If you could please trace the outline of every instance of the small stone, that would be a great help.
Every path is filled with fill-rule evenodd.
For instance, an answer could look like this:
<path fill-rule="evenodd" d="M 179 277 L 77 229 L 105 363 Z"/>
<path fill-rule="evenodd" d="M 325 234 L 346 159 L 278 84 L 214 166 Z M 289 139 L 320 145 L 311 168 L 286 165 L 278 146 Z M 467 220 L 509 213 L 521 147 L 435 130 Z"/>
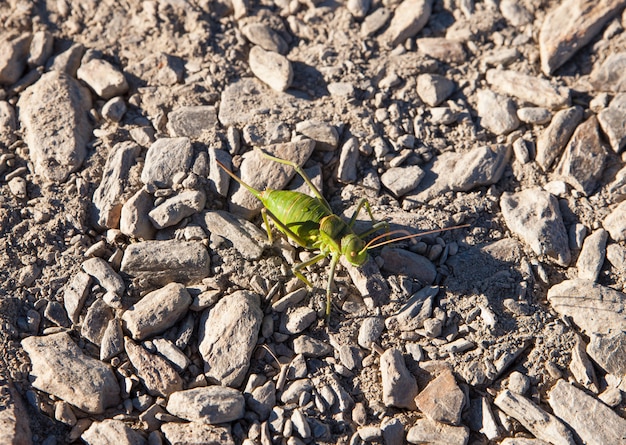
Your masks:
<path fill-rule="evenodd" d="M 70 173 L 80 168 L 87 154 L 87 142 L 92 138 L 90 121 L 88 116 L 91 105 L 91 97 L 88 91 L 73 78 L 66 74 L 58 71 L 52 71 L 42 75 L 40 79 L 21 94 L 17 105 L 20 121 L 26 135 L 25 140 L 28 146 L 35 173 L 51 181 L 59 183 L 64 181 Z M 42 102 L 41 97 L 47 98 Z"/>
<path fill-rule="evenodd" d="M 617 93 L 626 92 L 626 81 L 624 78 L 624 67 L 626 64 L 626 52 L 620 52 L 618 53 L 610 54 L 602 64 L 601 66 L 593 71 L 590 78 L 592 84 L 598 91 L 608 91 Z M 616 3 L 614 0 L 612 3 Z"/>
<path fill-rule="evenodd" d="M 384 320 L 379 317 L 369 317 L 364 319 L 359 328 L 358 339 L 358 344 L 363 348 L 368 349 L 372 349 L 372 344 L 377 342 L 381 335 L 384 328 Z"/>
<path fill-rule="evenodd" d="M 296 123 L 296 131 L 315 141 L 315 149 L 323 151 L 335 151 L 339 142 L 339 134 L 336 128 L 332 125 L 325 122 L 309 120 Z"/>
<path fill-rule="evenodd" d="M 599 187 L 604 171 L 604 165 L 609 153 L 600 136 L 597 118 L 593 116 L 577 127 L 565 149 L 560 161 L 555 170 L 557 176 L 581 192 L 590 195 Z"/>
<path fill-rule="evenodd" d="M 202 243 L 193 241 L 189 242 L 176 240 L 168 240 L 166 241 L 147 241 L 130 244 L 126 249 L 123 256 L 120 270 L 142 282 L 147 286 L 159 287 L 171 282 L 179 282 L 183 284 L 190 284 L 201 280 L 209 275 L 210 259 L 207 249 Z"/>
<path fill-rule="evenodd" d="M 436 277 L 436 268 L 434 264 L 425 257 L 404 249 L 384 247 L 380 255 L 384 262 L 382 268 L 385 271 L 398 275 L 404 275 L 416 279 L 425 284 L 432 284 Z"/>
<path fill-rule="evenodd" d="M 276 387 L 274 381 L 269 381 L 264 384 L 254 389 L 246 400 L 247 406 L 258 415 L 260 420 L 264 421 L 268 419 L 273 408 L 276 404 Z"/>
<path fill-rule="evenodd" d="M 169 397 L 166 408 L 171 414 L 186 420 L 207 424 L 220 424 L 230 422 L 242 418 L 245 410 L 245 402 L 244 397 L 241 392 L 235 389 L 227 387 L 214 385 L 214 386 L 200 387 L 176 392 L 172 393 Z"/>
<path fill-rule="evenodd" d="M 128 426 L 120 420 L 110 419 L 103 419 L 105 420 L 93 422 L 85 432 L 81 435 L 81 439 L 86 443 L 91 444 L 96 444 L 115 443 L 121 445 L 144 445 L 146 442 L 144 437 L 137 431 Z"/>
<path fill-rule="evenodd" d="M 233 246 L 245 259 L 254 260 L 260 258 L 264 251 L 269 245 L 266 233 L 265 233 L 250 222 L 224 211 L 206 211 L 200 215 L 201 217 L 200 224 L 210 233 L 226 239 L 231 242 Z"/>
<path fill-rule="evenodd" d="M 294 73 L 291 63 L 287 58 L 276 52 L 265 50 L 259 46 L 253 46 L 250 51 L 249 56 L 249 65 L 251 70 L 255 76 L 276 91 L 282 92 L 286 90 L 290 87 L 293 80 Z"/>
<path fill-rule="evenodd" d="M 205 311 L 200 321 L 199 344 L 198 349 L 204 360 L 206 377 L 212 381 L 217 382 L 223 385 L 236 387 L 242 383 L 250 364 L 250 359 L 257 342 L 258 335 L 263 318 L 263 314 L 260 308 L 260 300 L 258 295 L 245 291 L 238 291 L 230 295 L 225 296 L 212 308 Z"/>
<path fill-rule="evenodd" d="M 433 380 L 416 396 L 415 401 L 419 410 L 425 414 L 432 420 L 458 426 L 461 420 L 461 412 L 465 403 L 465 394 L 457 384 L 453 374 L 449 369 L 445 369 Z"/>
<path fill-rule="evenodd" d="M 148 213 L 149 218 L 157 229 L 161 229 L 172 226 L 177 224 L 185 218 L 203 209 L 206 202 L 206 196 L 203 191 L 191 190 L 186 190 L 167 199 Z"/>
<path fill-rule="evenodd" d="M 320 357 L 332 354 L 332 347 L 323 341 L 315 339 L 306 335 L 300 335 L 293 340 L 293 349 L 296 354 L 302 354 L 306 357 Z"/>
<path fill-rule="evenodd" d="M 231 432 L 230 426 L 218 426 L 196 422 L 180 423 L 182 422 L 168 422 L 159 426 L 168 443 L 175 444 L 204 444 L 235 445 Z"/>
<path fill-rule="evenodd" d="M 111 308 L 103 299 L 97 299 L 92 303 L 87 312 L 81 326 L 81 335 L 88 340 L 97 345 L 100 345 L 108 324 L 115 317 Z"/>
<path fill-rule="evenodd" d="M 381 182 L 397 197 L 401 197 L 417 187 L 425 175 L 425 172 L 418 166 L 409 166 L 407 167 L 396 167 L 388 169 L 381 177 Z"/>
<path fill-rule="evenodd" d="M 221 196 L 226 197 L 228 193 L 230 181 L 230 178 L 224 169 L 220 167 L 216 162 L 219 161 L 228 168 L 232 170 L 232 159 L 230 153 L 224 150 L 208 147 L 209 165 L 209 172 L 208 179 L 212 190 Z M 199 176 L 206 176 L 206 174 L 199 174 Z"/>
<path fill-rule="evenodd" d="M 360 18 L 361 19 L 367 16 L 367 14 L 371 6 L 371 0 L 347 0 L 346 7 L 351 14 L 356 18 Z"/>
<path fill-rule="evenodd" d="M 615 375 L 624 375 L 626 372 L 626 333 L 615 331 L 608 334 L 590 334 L 590 342 L 587 348 L 587 352 L 593 361 L 599 365 L 599 367 L 608 373 Z"/>
<path fill-rule="evenodd" d="M 513 371 L 510 375 L 508 381 L 508 389 L 514 393 L 522 395 L 526 394 L 530 387 L 530 380 L 527 376 L 523 374 L 518 371 Z"/>
<path fill-rule="evenodd" d="M 358 428 L 357 432 L 360 438 L 365 442 L 371 442 L 380 440 L 382 437 L 382 431 L 380 427 L 372 426 L 363 426 Z"/>
<path fill-rule="evenodd" d="M 457 121 L 458 114 L 453 110 L 449 107 L 434 107 L 429 110 L 431 115 L 430 120 L 434 125 L 451 125 Z"/>
<path fill-rule="evenodd" d="M 536 160 L 539 165 L 544 171 L 548 171 L 554 162 L 561 154 L 571 136 L 582 119 L 583 115 L 583 109 L 579 106 L 575 106 L 560 111 L 555 114 L 549 126 L 542 132 L 537 141 L 537 151 Z"/>
<path fill-rule="evenodd" d="M 288 45 L 278 32 L 266 25 L 261 23 L 253 23 L 243 26 L 241 29 L 242 34 L 253 44 L 258 46 L 267 51 L 271 51 L 283 55 L 287 54 L 288 50 Z"/>
<path fill-rule="evenodd" d="M 167 128 L 171 137 L 187 137 L 193 139 L 199 139 L 205 132 L 209 132 L 213 130 L 217 123 L 217 114 L 215 106 L 203 105 L 197 106 L 186 106 L 175 109 L 166 115 L 168 119 Z"/>
<path fill-rule="evenodd" d="M 154 239 L 155 233 L 155 228 L 151 223 L 148 214 L 153 207 L 153 197 L 143 187 L 124 203 L 120 211 L 119 224 L 120 231 L 127 236 L 136 238 L 142 240 L 149 240 Z"/>
<path fill-rule="evenodd" d="M 588 335 L 597 334 L 608 334 L 612 332 L 621 332 L 626 330 L 626 318 L 622 312 L 626 304 L 626 294 L 605 286 L 585 280 L 576 280 L 565 280 L 549 289 L 547 296 L 552 308 L 560 314 L 568 317 Z"/>
<path fill-rule="evenodd" d="M 519 121 L 517 117 L 515 104 L 510 98 L 503 96 L 490 90 L 480 90 L 477 95 L 478 96 L 477 111 L 481 119 L 481 126 L 487 129 L 497 135 L 507 134 L 516 129 L 519 125 Z"/>
<path fill-rule="evenodd" d="M 317 314 L 313 309 L 306 307 L 297 307 L 292 310 L 288 310 L 285 314 L 284 328 L 284 332 L 290 334 L 297 334 L 302 332 L 308 328 L 317 318 Z"/>
<path fill-rule="evenodd" d="M 608 108 L 602 109 L 597 116 L 599 124 L 603 132 L 608 138 L 611 147 L 615 153 L 619 153 L 626 145 L 626 119 L 625 115 L 626 107 L 626 93 L 620 93 L 612 100 Z"/>
<path fill-rule="evenodd" d="M 540 107 L 522 107 L 517 110 L 517 116 L 519 120 L 525 123 L 536 125 L 540 125 L 547 124 L 552 119 L 552 115 L 550 111 L 546 108 Z"/>
<path fill-rule="evenodd" d="M 110 63 L 100 59 L 93 59 L 81 65 L 77 72 L 77 78 L 85 82 L 96 94 L 104 99 L 109 99 L 113 97 L 123 95 L 128 91 L 129 87 L 124 74 Z"/>
<path fill-rule="evenodd" d="M 594 0 L 568 0 L 558 4 L 548 12 L 542 24 L 539 36 L 539 45 L 542 71 L 548 76 L 572 57 L 577 50 L 585 46 L 602 30 L 604 26 L 621 8 L 624 4 L 619 0 L 611 0 L 599 3 Z"/>
<path fill-rule="evenodd" d="M 295 430 L 298 434 L 298 435 L 304 439 L 309 439 L 311 436 L 311 430 L 306 417 L 303 413 L 301 409 L 297 408 L 292 412 L 291 420 Z"/>
<path fill-rule="evenodd" d="M 149 148 L 145 158 L 145 163 L 141 175 L 142 182 L 147 185 L 151 185 L 162 188 L 170 188 L 173 184 L 173 177 L 177 174 L 187 174 L 190 170 L 193 152 L 190 140 L 184 136 L 179 138 L 164 138 L 156 140 Z"/>
<path fill-rule="evenodd" d="M 400 420 L 396 418 L 393 418 L 389 420 L 383 420 L 381 427 L 383 440 L 386 445 L 400 445 L 404 444 L 404 427 Z"/>
<path fill-rule="evenodd" d="M 576 343 L 572 350 L 572 356 L 569 368 L 577 382 L 597 394 L 598 391 L 598 385 L 594 368 L 585 350 L 586 346 L 584 342 L 580 336 L 576 336 Z"/>
<path fill-rule="evenodd" d="M 587 280 L 596 281 L 605 259 L 606 247 L 606 243 L 608 236 L 608 232 L 603 229 L 598 229 L 586 238 L 576 264 L 578 271 L 578 278 Z"/>
<path fill-rule="evenodd" d="M 177 283 L 170 283 L 164 287 L 149 293 L 122 314 L 123 325 L 131 334 L 134 339 L 141 340 L 153 335 L 164 331 L 174 325 L 186 312 L 192 300 L 184 285 Z"/>
<path fill-rule="evenodd" d="M 591 445 L 600 445 L 614 443 L 621 443 L 626 435 L 626 421 L 611 409 L 598 400 L 563 380 L 559 380 L 549 393 L 549 403 L 555 414 L 570 426 L 584 443 Z"/>
<path fill-rule="evenodd" d="M 388 407 L 393 406 L 399 408 L 416 409 L 415 397 L 418 392 L 418 387 L 415 378 L 408 370 L 401 352 L 398 349 L 392 348 L 387 350 L 381 355 L 380 362 L 380 368 L 383 391 L 383 403 Z"/>
<path fill-rule="evenodd" d="M 367 15 L 361 25 L 361 29 L 360 33 L 363 38 L 372 36 L 378 31 L 384 27 L 391 18 L 391 11 L 384 7 L 379 7 L 371 13 Z"/>
<path fill-rule="evenodd" d="M 103 105 L 101 113 L 103 117 L 109 121 L 117 123 L 121 121 L 123 117 L 127 110 L 126 103 L 122 97 L 114 97 L 109 100 Z"/>
<path fill-rule="evenodd" d="M 533 250 L 537 255 L 546 255 L 562 265 L 567 266 L 571 259 L 567 234 L 557 200 L 547 192 L 537 189 L 525 189 L 520 192 L 514 193 L 505 192 L 501 197 L 500 204 L 504 218 L 509 229 L 520 236 Z"/>
<path fill-rule="evenodd" d="M 27 185 L 25 179 L 21 177 L 13 177 L 8 183 L 9 188 L 12 194 L 19 199 L 23 199 L 27 198 Z"/>
<path fill-rule="evenodd" d="M 512 26 L 519 27 L 532 23 L 533 19 L 533 15 L 517 0 L 503 0 L 500 4 L 500 10 L 503 16 Z"/>
<path fill-rule="evenodd" d="M 29 32 L 20 36 L 11 38 L 9 33 L 9 39 L 3 37 L 0 41 L 0 45 L 3 49 L 0 59 L 0 85 L 9 85 L 13 84 L 19 80 L 26 67 L 28 51 L 31 44 L 32 35 Z"/>
<path fill-rule="evenodd" d="M 123 334 L 121 324 L 119 319 L 115 318 L 110 320 L 103 334 L 100 346 L 100 360 L 107 361 L 119 354 L 123 351 Z"/>
<path fill-rule="evenodd" d="M 357 166 L 359 155 L 359 142 L 355 137 L 351 137 L 342 145 L 341 149 L 339 163 L 336 176 L 337 180 L 343 183 L 353 183 L 357 181 Z"/>
<path fill-rule="evenodd" d="M 299 397 L 303 393 L 311 392 L 314 388 L 313 384 L 310 379 L 306 378 L 295 380 L 288 385 L 282 393 L 280 397 L 280 401 L 285 404 L 288 404 L 297 402 Z"/>
<path fill-rule="evenodd" d="M 33 387 L 59 398 L 88 413 L 101 414 L 108 408 L 117 405 L 119 401 L 119 386 L 116 378 L 110 366 L 100 361 L 84 355 L 82 351 L 72 340 L 66 332 L 40 337 L 31 336 L 22 340 L 22 346 L 29 356 L 32 367 L 30 374 Z"/>
<path fill-rule="evenodd" d="M 537 438 L 555 445 L 576 445 L 571 432 L 561 421 L 554 416 L 548 413 L 523 396 L 514 394 L 506 389 L 498 395 L 493 403 L 508 415 L 516 419 L 529 431 Z"/>
<path fill-rule="evenodd" d="M 451 95 L 454 90 L 455 86 L 454 82 L 443 76 L 434 74 L 430 74 L 422 74 L 417 77 L 417 93 L 424 102 L 432 107 L 437 106 Z"/>
<path fill-rule="evenodd" d="M 623 201 L 606 216 L 602 224 L 609 233 L 612 239 L 616 242 L 618 242 L 626 240 L 626 201 Z"/>
<path fill-rule="evenodd" d="M 425 26 L 429 19 L 431 14 L 431 0 L 403 0 L 395 9 L 390 25 L 381 37 L 382 41 L 392 48 L 404 43 L 405 40 L 416 35 Z"/>
<path fill-rule="evenodd" d="M 91 276 L 83 272 L 79 272 L 73 276 L 69 283 L 65 286 L 63 294 L 63 300 L 68 316 L 73 323 L 77 323 L 82 309 L 89 292 L 91 281 Z"/>
<path fill-rule="evenodd" d="M 425 37 L 416 39 L 418 54 L 428 56 L 449 64 L 463 63 L 466 59 L 466 54 L 462 44 L 459 42 L 454 40 L 441 37 Z"/>
<path fill-rule="evenodd" d="M 133 191 L 130 181 L 131 169 L 136 163 L 136 159 L 142 148 L 133 142 L 127 141 L 116 144 L 109 153 L 104 169 L 100 184 L 94 193 L 92 200 L 98 216 L 98 223 L 101 227 L 108 228 L 118 228 L 120 224 L 121 211 L 124 204 L 132 195 Z"/>
<path fill-rule="evenodd" d="M 559 109 L 570 105 L 570 92 L 568 88 L 555 86 L 548 80 L 510 70 L 500 70 L 492 69 L 487 71 L 486 76 L 487 82 L 498 92 L 504 95 L 517 97 L 524 102 L 526 102 L 550 109 Z"/>
<path fill-rule="evenodd" d="M 529 162 L 531 158 L 531 151 L 529 148 L 530 143 L 522 138 L 518 138 L 513 144 L 513 150 L 516 158 L 520 163 L 525 164 Z"/>
<path fill-rule="evenodd" d="M 123 280 L 106 261 L 101 258 L 94 257 L 83 262 L 81 267 L 86 273 L 95 278 L 100 285 L 108 291 L 113 292 L 121 296 L 125 291 L 125 284 Z"/>
<path fill-rule="evenodd" d="M 610 244 L 606 250 L 606 257 L 609 262 L 613 268 L 621 273 L 626 272 L 626 248 L 618 244 Z"/>
<path fill-rule="evenodd" d="M 148 393 L 153 396 L 167 397 L 176 392 L 182 390 L 183 385 L 183 381 L 174 368 L 163 358 L 157 355 L 149 353 L 146 349 L 135 343 L 126 336 L 124 339 L 124 348 L 133 367 L 137 370 L 137 374 L 145 386 Z"/>
<path fill-rule="evenodd" d="M 417 420 L 409 430 L 406 439 L 408 443 L 415 444 L 448 445 L 467 445 L 470 433 L 468 428 L 464 426 L 453 426 L 439 423 L 427 418 L 422 418 Z"/>

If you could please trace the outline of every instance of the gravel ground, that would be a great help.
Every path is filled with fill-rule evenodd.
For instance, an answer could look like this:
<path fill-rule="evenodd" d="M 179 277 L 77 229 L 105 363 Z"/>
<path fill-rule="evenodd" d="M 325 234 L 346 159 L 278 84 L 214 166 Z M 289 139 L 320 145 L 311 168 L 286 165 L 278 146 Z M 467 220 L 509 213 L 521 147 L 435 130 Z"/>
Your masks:
<path fill-rule="evenodd" d="M 395 444 L 626 444 L 626 274 L 626 74 L 625 0 L 506 0 L 302 1 L 186 0 L 151 1 L 11 0 L 0 4 L 0 262 L 0 357 L 0 436 L 10 444 L 183 444 L 374 443 Z M 252 187 L 312 194 L 310 185 L 293 168 L 262 155 L 266 153 L 300 166 L 328 202 L 310 201 L 347 222 L 356 213 L 353 229 L 359 235 L 385 220 L 396 237 L 406 233 L 422 235 L 371 249 L 361 266 L 341 258 L 331 284 L 332 312 L 326 320 L 326 288 L 334 261 L 330 255 L 314 263 L 316 252 L 282 235 L 275 224 L 268 240 L 259 200 L 228 175 L 223 166 Z M 309 260 L 301 271 L 311 286 L 296 278 L 293 267 Z M 362 236 L 366 242 L 385 230 Z"/>

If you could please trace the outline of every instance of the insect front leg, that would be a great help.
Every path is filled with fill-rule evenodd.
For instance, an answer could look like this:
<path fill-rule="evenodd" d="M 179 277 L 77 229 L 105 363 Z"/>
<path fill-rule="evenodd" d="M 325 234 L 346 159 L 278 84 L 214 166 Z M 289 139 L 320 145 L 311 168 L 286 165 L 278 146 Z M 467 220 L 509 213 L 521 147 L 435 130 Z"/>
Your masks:
<path fill-rule="evenodd" d="M 326 294 L 327 299 L 326 304 L 326 320 L 328 324 L 330 318 L 331 310 L 331 298 L 332 290 L 331 288 L 334 281 L 336 267 L 338 263 L 340 258 L 339 254 L 336 253 L 332 255 L 330 266 L 329 277 L 327 285 Z"/>
<path fill-rule="evenodd" d="M 381 221 L 377 222 L 374 217 L 369 202 L 363 197 L 359 202 L 355 211 L 350 220 L 348 224 L 349 227 L 352 228 L 356 221 L 356 219 L 363 208 L 365 208 L 371 219 L 373 224 L 371 229 L 360 234 L 359 233 L 359 237 L 367 236 L 383 228 L 389 231 L 390 227 L 388 221 Z"/>
<path fill-rule="evenodd" d="M 308 279 L 299 271 L 303 269 L 324 259 L 327 256 L 323 253 L 321 253 L 308 260 L 293 267 L 293 271 L 294 275 L 304 282 L 307 286 L 312 287 L 312 285 Z"/>

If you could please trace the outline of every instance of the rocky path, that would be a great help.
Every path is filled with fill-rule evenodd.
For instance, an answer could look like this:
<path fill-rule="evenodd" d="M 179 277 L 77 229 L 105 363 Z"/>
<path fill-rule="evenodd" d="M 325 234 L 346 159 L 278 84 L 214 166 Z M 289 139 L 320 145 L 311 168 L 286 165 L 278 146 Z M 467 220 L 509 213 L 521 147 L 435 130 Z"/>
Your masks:
<path fill-rule="evenodd" d="M 0 4 L 0 204 L 0 436 L 9 444 L 360 444 L 626 444 L 626 243 L 626 74 L 625 0 L 504 0 L 302 1 L 250 2 L 234 0 L 56 2 L 12 0 Z M 292 267 L 314 256 L 276 233 L 270 242 L 259 218 L 260 203 L 217 165 L 223 163 L 254 188 L 310 190 L 294 170 L 261 156 L 259 149 L 302 166 L 339 216 L 350 218 L 362 197 L 369 201 L 374 218 L 409 233 L 463 226 L 372 250 L 362 268 L 342 260 L 335 275 L 331 321 L 324 322 L 328 259 L 303 270 L 313 289 L 293 276 Z M 361 232 L 371 227 L 370 217 L 363 211 L 354 225 Z"/>

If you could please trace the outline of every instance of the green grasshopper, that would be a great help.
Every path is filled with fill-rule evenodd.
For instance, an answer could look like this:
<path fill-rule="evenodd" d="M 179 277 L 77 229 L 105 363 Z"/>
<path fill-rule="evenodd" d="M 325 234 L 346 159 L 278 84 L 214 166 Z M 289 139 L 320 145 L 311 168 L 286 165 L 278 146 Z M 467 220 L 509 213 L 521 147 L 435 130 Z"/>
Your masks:
<path fill-rule="evenodd" d="M 263 191 L 257 190 L 244 182 L 219 161 L 218 165 L 230 176 L 253 195 L 260 200 L 264 207 L 261 211 L 270 244 L 273 239 L 269 223 L 269 218 L 282 233 L 307 250 L 319 251 L 319 253 L 310 259 L 293 267 L 293 273 L 308 286 L 313 286 L 301 272 L 301 270 L 330 256 L 329 280 L 326 289 L 326 318 L 329 318 L 331 311 L 331 287 L 334 280 L 336 267 L 343 254 L 349 263 L 357 267 L 363 265 L 368 260 L 368 250 L 398 241 L 441 231 L 446 229 L 407 235 L 408 231 L 402 230 L 389 231 L 389 224 L 385 221 L 376 222 L 367 199 L 361 199 L 348 223 L 333 212 L 329 204 L 299 165 L 293 162 L 275 157 L 261 151 L 264 157 L 279 163 L 290 166 L 301 176 L 310 188 L 314 196 L 295 191 L 267 189 Z M 364 207 L 372 220 L 372 227 L 365 232 L 357 233 L 352 229 L 359 214 Z M 363 238 L 383 228 L 387 231 L 366 243 Z M 406 234 L 401 237 L 378 242 L 383 238 L 396 234 Z"/>

